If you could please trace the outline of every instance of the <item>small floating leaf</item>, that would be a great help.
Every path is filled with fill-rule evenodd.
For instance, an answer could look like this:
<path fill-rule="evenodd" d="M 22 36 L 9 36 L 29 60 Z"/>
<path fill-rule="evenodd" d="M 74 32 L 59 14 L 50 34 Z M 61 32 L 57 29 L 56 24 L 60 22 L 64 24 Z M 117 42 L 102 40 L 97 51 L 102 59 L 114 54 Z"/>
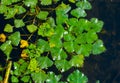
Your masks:
<path fill-rule="evenodd" d="M 11 24 L 6 24 L 4 30 L 4 31 L 9 33 L 13 32 L 13 26 L 9 25 Z"/>
<path fill-rule="evenodd" d="M 25 25 L 23 21 L 24 20 L 19 19 L 15 19 L 14 22 L 16 28 L 19 28 L 25 26 Z"/>
<path fill-rule="evenodd" d="M 67 55 L 65 51 L 61 48 L 55 48 L 55 47 L 51 49 L 51 55 L 53 59 L 53 60 L 57 60 L 66 59 L 67 57 Z"/>
<path fill-rule="evenodd" d="M 10 40 L 11 40 L 12 45 L 17 46 L 18 46 L 19 43 L 21 38 L 20 36 L 20 32 L 16 32 L 12 34 L 7 38 Z"/>
<path fill-rule="evenodd" d="M 48 51 L 50 48 L 48 42 L 42 39 L 38 39 L 38 40 L 36 44 L 37 48 L 39 48 L 41 52 L 42 53 Z"/>
<path fill-rule="evenodd" d="M 41 72 L 33 72 L 31 75 L 32 78 L 35 83 L 44 83 L 47 78 L 47 76 L 43 70 L 39 71 Z"/>
<path fill-rule="evenodd" d="M 34 8 L 38 2 L 38 0 L 24 0 L 24 4 L 28 7 Z"/>
<path fill-rule="evenodd" d="M 46 79 L 46 83 L 60 83 L 57 81 L 59 81 L 61 76 L 60 75 L 56 75 L 52 72 L 49 72 L 48 74 L 48 78 Z"/>
<path fill-rule="evenodd" d="M 37 57 L 38 65 L 41 69 L 46 69 L 51 66 L 53 65 L 52 59 L 51 61 L 48 57 L 39 57 L 38 59 Z"/>
<path fill-rule="evenodd" d="M 80 1 L 76 3 L 76 6 L 82 8 L 83 9 L 87 9 L 88 10 L 92 8 L 92 7 L 90 3 L 91 2 L 89 2 L 86 0 L 82 1 Z"/>
<path fill-rule="evenodd" d="M 23 76 L 21 79 L 21 81 L 25 82 L 23 83 L 28 83 L 30 78 L 30 76 Z"/>
<path fill-rule="evenodd" d="M 14 76 L 12 76 L 11 79 L 12 83 L 18 83 L 19 82 L 18 77 Z"/>
<path fill-rule="evenodd" d="M 97 54 L 99 54 L 105 51 L 106 50 L 103 44 L 102 40 L 98 40 L 93 44 L 92 53 L 96 55 Z"/>
<path fill-rule="evenodd" d="M 55 61 L 55 64 L 59 71 L 63 72 L 69 70 L 67 69 L 71 68 L 71 66 L 69 62 L 67 60 L 63 59 L 64 60 L 59 60 Z M 74 82 L 73 81 L 73 83 L 74 83 Z"/>
<path fill-rule="evenodd" d="M 2 50 L 7 57 L 8 60 L 10 56 L 10 54 L 11 52 L 13 48 L 12 49 L 11 41 L 9 40 L 7 41 L 0 46 L 0 50 Z"/>
<path fill-rule="evenodd" d="M 51 5 L 52 4 L 52 0 L 41 0 L 41 4 L 44 5 Z"/>
<path fill-rule="evenodd" d="M 15 9 L 19 10 L 17 12 L 17 14 L 22 14 L 26 12 L 26 9 L 22 6 L 15 5 Z"/>
<path fill-rule="evenodd" d="M 68 76 L 67 81 L 70 83 L 87 83 L 88 81 L 87 77 L 82 73 L 78 70 L 75 71 Z"/>
<path fill-rule="evenodd" d="M 27 25 L 27 28 L 30 33 L 32 33 L 36 31 L 37 30 L 37 26 L 36 26 L 32 24 L 31 25 Z"/>
<path fill-rule="evenodd" d="M 70 64 L 73 66 L 78 67 L 82 67 L 84 62 L 84 56 L 82 55 L 74 55 L 70 61 Z"/>
<path fill-rule="evenodd" d="M 65 48 L 67 52 L 74 52 L 74 48 L 73 41 L 68 41 L 70 42 L 64 42 L 64 48 Z"/>
<path fill-rule="evenodd" d="M 41 19 L 42 20 L 46 20 L 47 17 L 49 13 L 46 11 L 40 11 L 37 16 L 37 18 Z"/>
<path fill-rule="evenodd" d="M 96 18 L 92 18 L 91 21 L 91 25 L 92 29 L 96 32 L 100 32 L 102 29 L 104 23 Z"/>
<path fill-rule="evenodd" d="M 84 17 L 88 14 L 86 14 L 85 10 L 84 10 L 80 8 L 75 8 L 77 9 L 73 9 L 71 12 L 71 16 L 72 15 L 78 18 L 83 17 Z"/>

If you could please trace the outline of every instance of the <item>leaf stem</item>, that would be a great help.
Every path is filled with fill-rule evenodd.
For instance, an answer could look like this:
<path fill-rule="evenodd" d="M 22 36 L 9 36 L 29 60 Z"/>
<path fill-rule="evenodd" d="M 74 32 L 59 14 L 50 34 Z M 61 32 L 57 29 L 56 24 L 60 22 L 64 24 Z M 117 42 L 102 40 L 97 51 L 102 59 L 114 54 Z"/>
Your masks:
<path fill-rule="evenodd" d="M 12 61 L 8 61 L 8 63 L 5 75 L 3 83 L 8 83 L 9 76 L 12 64 Z"/>

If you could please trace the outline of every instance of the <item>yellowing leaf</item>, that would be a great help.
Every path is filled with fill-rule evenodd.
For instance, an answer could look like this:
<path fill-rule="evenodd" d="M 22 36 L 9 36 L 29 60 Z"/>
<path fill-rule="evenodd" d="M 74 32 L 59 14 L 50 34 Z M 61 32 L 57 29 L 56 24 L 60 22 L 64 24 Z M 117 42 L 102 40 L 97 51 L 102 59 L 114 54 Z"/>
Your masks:
<path fill-rule="evenodd" d="M 6 40 L 6 35 L 2 33 L 0 35 L 0 42 L 5 42 Z"/>
<path fill-rule="evenodd" d="M 21 57 L 24 59 L 26 59 L 28 56 L 26 52 L 26 50 L 23 50 L 21 54 Z"/>
<path fill-rule="evenodd" d="M 21 43 L 20 48 L 24 48 L 29 46 L 28 41 L 24 40 L 21 40 L 20 43 Z"/>

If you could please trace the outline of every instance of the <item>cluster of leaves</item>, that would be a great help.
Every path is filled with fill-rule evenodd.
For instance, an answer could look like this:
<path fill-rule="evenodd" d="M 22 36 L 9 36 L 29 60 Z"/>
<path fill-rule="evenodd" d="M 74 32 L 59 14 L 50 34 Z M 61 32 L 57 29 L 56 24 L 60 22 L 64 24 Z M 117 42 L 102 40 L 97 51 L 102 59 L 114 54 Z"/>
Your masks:
<path fill-rule="evenodd" d="M 7 60 L 10 60 L 10 55 L 14 47 L 19 47 L 20 40 L 22 40 L 20 28 L 26 34 L 30 34 L 30 35 L 27 40 L 31 43 L 25 48 L 18 48 L 23 50 L 21 54 L 22 56 L 23 54 L 27 57 L 22 58 L 18 61 L 13 64 L 14 69 L 12 70 L 11 75 L 11 82 L 20 82 L 20 81 L 33 83 L 31 82 L 33 81 L 36 83 L 65 83 L 67 82 L 72 83 L 87 83 L 88 80 L 87 77 L 78 70 L 76 70 L 69 75 L 66 81 L 66 82 L 61 82 L 62 73 L 73 67 L 78 67 L 78 68 L 83 66 L 84 60 L 85 57 L 89 57 L 90 53 L 96 55 L 101 53 L 106 50 L 105 49 L 102 40 L 99 39 L 97 33 L 100 32 L 103 26 L 103 22 L 95 18 L 88 20 L 84 18 L 84 17 L 88 16 L 85 10 L 88 10 L 92 8 L 90 3 L 86 0 L 69 0 L 65 1 L 59 0 L 1 0 L 0 3 L 0 14 L 3 14 L 5 17 L 5 19 L 13 19 L 14 21 L 14 25 L 7 23 L 6 24 L 4 28 L 4 32 L 10 34 L 5 42 L 0 45 L 0 48 L 4 53 L 7 57 Z M 53 66 L 54 65 L 61 73 L 61 74 L 57 75 L 56 75 L 54 71 L 44 71 L 46 70 Z M 33 44 L 30 40 L 33 35 L 37 35 L 37 39 L 33 39 L 36 41 Z"/>

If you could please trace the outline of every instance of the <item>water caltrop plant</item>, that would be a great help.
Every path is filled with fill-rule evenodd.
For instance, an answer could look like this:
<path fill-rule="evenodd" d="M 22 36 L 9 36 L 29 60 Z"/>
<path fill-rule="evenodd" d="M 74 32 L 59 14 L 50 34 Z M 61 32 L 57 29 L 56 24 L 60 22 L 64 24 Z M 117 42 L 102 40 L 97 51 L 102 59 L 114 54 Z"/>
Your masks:
<path fill-rule="evenodd" d="M 6 58 L 6 65 L 3 69 L 2 65 L 0 68 L 0 72 L 6 71 L 6 73 L 3 73 L 0 77 L 0 81 L 4 83 L 9 83 L 7 82 L 16 83 L 22 83 L 20 82 L 29 83 L 86 83 L 88 82 L 88 78 L 78 69 L 82 67 L 83 67 L 85 57 L 89 57 L 91 54 L 96 55 L 97 55 L 105 51 L 105 48 L 103 44 L 102 40 L 99 39 L 98 34 L 101 30 L 103 26 L 103 22 L 102 21 L 97 19 L 97 18 L 86 19 L 87 14 L 85 10 L 90 10 L 92 7 L 89 1 L 85 0 L 1 0 L 0 3 L 0 14 L 3 15 L 5 20 L 11 20 L 6 22 L 4 27 L 2 33 L 0 33 L 0 49 L 3 53 Z M 68 71 L 73 68 L 75 69 L 68 75 L 66 76 L 64 80 L 64 73 Z M 14 52 L 18 54 L 14 54 L 14 55 L 19 56 L 17 61 L 13 59 L 12 55 Z"/>

